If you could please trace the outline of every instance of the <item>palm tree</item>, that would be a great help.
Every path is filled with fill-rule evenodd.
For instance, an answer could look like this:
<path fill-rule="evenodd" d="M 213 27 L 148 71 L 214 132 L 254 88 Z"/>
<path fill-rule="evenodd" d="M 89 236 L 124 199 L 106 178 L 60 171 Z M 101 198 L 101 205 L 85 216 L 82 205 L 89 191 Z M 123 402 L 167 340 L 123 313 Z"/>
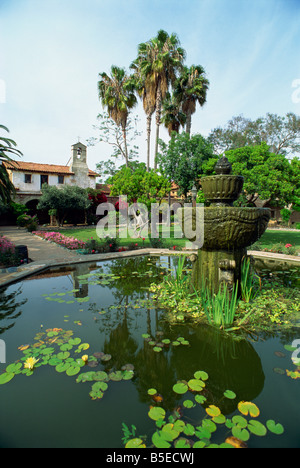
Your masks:
<path fill-rule="evenodd" d="M 161 121 L 162 102 L 165 98 L 169 88 L 169 85 L 174 83 L 176 78 L 176 74 L 182 67 L 183 61 L 185 58 L 185 51 L 181 48 L 177 35 L 173 33 L 169 36 L 164 30 L 160 30 L 156 37 L 145 43 L 141 43 L 138 47 L 138 57 L 134 63 L 139 67 L 141 77 L 145 80 L 145 85 L 148 90 L 148 95 L 152 96 L 154 92 L 155 99 L 156 119 L 156 135 L 155 156 L 154 169 L 157 168 L 156 158 L 158 150 L 159 129 Z"/>
<path fill-rule="evenodd" d="M 137 101 L 134 90 L 134 82 L 131 76 L 128 76 L 125 69 L 115 66 L 111 66 L 111 77 L 104 72 L 99 74 L 100 78 L 98 85 L 99 97 L 102 101 L 102 105 L 107 107 L 108 114 L 113 119 L 116 124 L 122 128 L 125 151 L 126 166 L 128 166 L 128 154 L 126 134 L 127 125 L 127 121 L 130 109 L 131 109 L 136 105 Z"/>
<path fill-rule="evenodd" d="M 190 68 L 186 67 L 183 68 L 181 75 L 176 81 L 174 88 L 174 95 L 179 102 L 181 102 L 182 110 L 187 115 L 186 126 L 186 131 L 190 136 L 191 130 L 191 116 L 195 113 L 197 101 L 202 107 L 206 101 L 206 97 L 209 85 L 209 81 L 206 77 L 204 68 L 200 65 L 192 65 Z"/>
<path fill-rule="evenodd" d="M 173 131 L 179 133 L 180 126 L 184 126 L 186 122 L 186 115 L 182 111 L 180 105 L 175 98 L 168 93 L 167 96 L 163 102 L 162 109 L 162 121 L 168 130 L 170 137 Z"/>
<path fill-rule="evenodd" d="M 18 150 L 16 148 L 17 144 L 11 139 L 3 137 L 0 137 L 0 199 L 5 203 L 10 203 L 12 194 L 15 192 L 15 188 L 9 177 L 7 170 L 7 165 L 11 166 L 17 164 L 11 158 L 11 156 L 20 156 L 23 154 Z M 9 133 L 8 128 L 3 125 L 0 125 L 0 129 L 2 129 Z"/>
<path fill-rule="evenodd" d="M 130 68 L 134 70 L 135 87 L 138 94 L 141 98 L 143 102 L 143 107 L 146 114 L 147 120 L 147 173 L 150 169 L 150 146 L 151 128 L 152 116 L 155 111 L 155 93 L 150 84 L 141 74 L 140 68 L 138 60 L 131 64 Z"/>

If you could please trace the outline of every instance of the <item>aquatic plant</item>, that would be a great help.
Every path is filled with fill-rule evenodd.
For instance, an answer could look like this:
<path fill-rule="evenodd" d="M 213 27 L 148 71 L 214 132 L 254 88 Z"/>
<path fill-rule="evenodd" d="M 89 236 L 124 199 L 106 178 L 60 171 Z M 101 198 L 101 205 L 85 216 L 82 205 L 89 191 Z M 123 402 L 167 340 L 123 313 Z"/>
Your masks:
<path fill-rule="evenodd" d="M 245 257 L 242 262 L 241 269 L 241 284 L 240 282 L 241 289 L 241 297 L 245 302 L 249 303 L 251 299 L 254 299 L 258 292 L 258 289 L 254 291 L 254 279 L 256 275 L 251 271 L 251 261 L 250 257 Z"/>
<path fill-rule="evenodd" d="M 73 336 L 73 330 L 68 331 L 58 328 L 53 328 L 37 334 L 33 345 L 23 345 L 18 348 L 23 353 L 23 357 L 18 361 L 8 366 L 4 373 L 0 374 L 0 385 L 8 384 L 17 374 L 32 375 L 34 367 L 39 367 L 48 365 L 54 368 L 60 374 L 65 374 L 69 377 L 76 377 L 76 383 L 92 382 L 92 387 L 89 395 L 93 401 L 104 397 L 104 393 L 108 388 L 108 382 L 111 381 L 117 382 L 122 380 L 125 381 L 131 380 L 134 376 L 134 367 L 128 364 L 123 366 L 121 370 L 115 369 L 111 365 L 108 373 L 100 368 L 101 364 L 105 366 L 107 362 L 111 360 L 111 355 L 100 352 L 95 353 L 92 355 L 84 355 L 80 358 L 75 356 L 90 348 L 89 343 L 82 343 L 81 338 Z M 89 366 L 95 370 L 81 373 L 82 367 Z M 24 361 L 24 370 L 22 363 Z"/>
<path fill-rule="evenodd" d="M 25 362 L 24 367 L 25 369 L 29 369 L 31 371 L 33 370 L 35 365 L 36 365 L 39 360 L 34 357 L 29 357 Z"/>
<path fill-rule="evenodd" d="M 166 410 L 161 406 L 150 405 L 148 416 L 155 424 L 155 428 L 151 437 L 151 441 L 148 441 L 148 447 L 163 448 L 220 448 L 247 447 L 246 443 L 252 435 L 263 437 L 269 432 L 280 436 L 284 431 L 283 425 L 272 420 L 267 420 L 265 425 L 257 419 L 260 414 L 260 410 L 255 403 L 247 401 L 237 402 L 236 410 L 232 417 L 226 417 L 218 406 L 206 404 L 206 398 L 203 393 L 209 376 L 205 371 L 197 371 L 189 381 L 178 381 L 173 387 L 173 392 L 182 398 L 182 405 L 186 410 L 201 406 L 204 411 L 204 415 L 201 421 L 193 421 L 191 414 L 186 415 L 176 409 L 168 415 Z M 123 422 L 123 442 L 126 448 L 143 448 L 147 446 L 145 436 L 136 436 L 137 427 L 133 426 L 131 432 Z M 223 394 L 224 399 L 236 400 L 236 394 L 231 390 L 226 389 Z M 231 431 L 231 435 L 227 435 L 224 442 L 217 443 L 224 429 Z M 156 389 L 148 389 L 148 393 L 155 402 Z"/>
<path fill-rule="evenodd" d="M 203 285 L 203 286 L 200 292 L 201 302 L 203 308 L 208 321 L 211 325 L 215 325 L 221 327 L 227 327 L 232 325 L 234 321 L 237 307 L 238 299 L 237 295 L 239 286 L 237 282 L 233 287 L 231 295 L 226 284 L 220 286 L 218 293 L 216 294 L 211 293 L 209 287 Z"/>

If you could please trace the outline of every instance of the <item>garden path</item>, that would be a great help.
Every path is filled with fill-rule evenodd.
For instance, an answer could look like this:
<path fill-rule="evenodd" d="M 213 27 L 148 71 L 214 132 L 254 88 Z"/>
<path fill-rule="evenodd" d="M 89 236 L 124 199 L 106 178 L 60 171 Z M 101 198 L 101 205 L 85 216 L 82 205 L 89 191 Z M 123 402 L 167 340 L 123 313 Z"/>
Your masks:
<path fill-rule="evenodd" d="M 24 229 L 13 226 L 0 226 L 0 233 L 4 235 L 12 242 L 16 245 L 26 245 L 28 249 L 28 257 L 34 262 L 47 262 L 57 261 L 61 262 L 71 260 L 78 258 L 78 253 L 63 248 L 56 244 L 45 241 L 38 237 L 31 234 Z"/>

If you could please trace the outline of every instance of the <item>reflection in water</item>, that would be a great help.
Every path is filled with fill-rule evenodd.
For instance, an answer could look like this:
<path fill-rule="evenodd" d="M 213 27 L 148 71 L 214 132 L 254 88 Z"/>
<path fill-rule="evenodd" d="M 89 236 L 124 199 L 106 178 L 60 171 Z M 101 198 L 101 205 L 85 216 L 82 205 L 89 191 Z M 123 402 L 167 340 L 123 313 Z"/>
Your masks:
<path fill-rule="evenodd" d="M 113 327 L 105 341 L 104 352 L 113 355 L 111 364 L 119 369 L 126 364 L 134 364 L 135 374 L 133 382 L 139 393 L 140 402 L 152 403 L 147 393 L 149 388 L 156 388 L 163 397 L 163 405 L 168 411 L 173 411 L 181 397 L 175 395 L 172 389 L 177 380 L 190 380 L 196 371 L 203 370 L 207 372 L 209 376 L 205 391 L 208 404 L 216 404 L 220 406 L 224 414 L 228 414 L 235 410 L 236 402 L 242 400 L 253 400 L 259 395 L 263 388 L 265 379 L 260 359 L 249 341 L 235 339 L 209 326 L 201 325 L 196 327 L 180 326 L 169 328 L 166 322 L 159 320 L 164 311 L 152 310 L 146 307 L 139 309 L 138 313 L 147 318 L 145 328 L 136 330 L 135 326 L 137 311 L 132 305 L 137 303 L 137 299 L 141 304 L 149 299 L 149 292 L 140 287 L 146 283 L 145 270 L 150 281 L 161 278 L 161 264 L 156 262 L 150 266 L 148 259 L 129 259 L 107 264 L 107 272 L 118 276 L 119 280 L 110 284 L 114 296 L 120 306 L 117 315 L 119 319 L 118 323 L 109 322 Z M 182 336 L 189 342 L 189 346 L 181 347 L 164 347 L 163 352 L 157 353 L 145 340 L 140 348 L 138 343 L 142 333 L 151 333 L 152 329 L 154 334 L 158 329 L 167 338 L 174 342 L 178 336 Z M 237 396 L 236 401 L 228 400 L 223 398 L 223 394 L 226 389 L 233 390 Z M 131 281 L 128 281 L 129 271 L 131 275 Z M 117 314 L 112 313 L 115 319 Z"/>
<path fill-rule="evenodd" d="M 8 292 L 8 288 L 4 288 L 0 290 L 0 334 L 4 333 L 7 330 L 13 327 L 16 324 L 13 321 L 17 319 L 22 313 L 21 307 L 27 302 L 27 299 L 24 299 L 19 302 L 15 299 L 22 294 L 22 290 L 20 286 L 16 291 Z"/>

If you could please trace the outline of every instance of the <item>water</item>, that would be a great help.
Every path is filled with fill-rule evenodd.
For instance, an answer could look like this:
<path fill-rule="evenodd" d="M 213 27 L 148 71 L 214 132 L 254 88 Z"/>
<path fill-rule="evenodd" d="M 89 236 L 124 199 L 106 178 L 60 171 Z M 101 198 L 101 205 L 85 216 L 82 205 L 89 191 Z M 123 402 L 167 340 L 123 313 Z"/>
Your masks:
<path fill-rule="evenodd" d="M 94 401 L 90 398 L 91 382 L 76 383 L 77 376 L 70 377 L 48 365 L 37 368 L 32 376 L 17 375 L 7 385 L 0 385 L 0 447 L 46 447 L 94 447 L 113 448 L 122 447 L 122 423 L 136 426 L 138 435 L 147 434 L 149 442 L 154 431 L 154 424 L 147 414 L 153 402 L 147 391 L 154 386 L 163 398 L 162 406 L 170 414 L 182 404 L 182 398 L 171 390 L 177 380 L 189 380 L 197 370 L 205 370 L 209 376 L 205 392 L 208 404 L 218 405 L 228 418 L 236 413 L 236 401 L 254 401 L 261 411 L 259 419 L 262 423 L 271 418 L 285 426 L 285 433 L 280 436 L 269 434 L 264 437 L 251 436 L 248 447 L 275 447 L 300 448 L 299 422 L 300 418 L 299 380 L 293 380 L 284 373 L 285 369 L 294 370 L 290 354 L 284 347 L 300 337 L 296 328 L 293 332 L 235 340 L 210 327 L 170 326 L 163 320 L 163 311 L 154 308 L 150 300 L 149 285 L 153 282 L 161 281 L 177 261 L 175 257 L 155 257 L 111 261 L 97 264 L 79 265 L 71 269 L 54 269 L 39 276 L 8 287 L 0 295 L 0 338 L 5 341 L 7 364 L 0 364 L 0 375 L 7 365 L 23 357 L 20 346 L 34 343 L 36 335 L 49 329 L 73 330 L 75 336 L 91 347 L 77 356 L 102 352 L 112 356 L 108 362 L 101 361 L 97 368 L 85 368 L 82 372 L 98 370 L 115 371 L 128 363 L 134 366 L 133 380 L 110 381 L 102 399 Z M 189 345 L 165 346 L 161 352 L 155 352 L 143 334 L 173 342 L 179 337 L 188 341 Z M 183 410 L 190 420 L 199 423 L 206 414 L 200 405 L 193 409 Z M 237 396 L 236 400 L 224 399 L 223 392 L 228 389 L 233 390 Z M 220 443 L 229 434 L 222 430 Z M 95 271 L 97 275 L 87 276 Z"/>

